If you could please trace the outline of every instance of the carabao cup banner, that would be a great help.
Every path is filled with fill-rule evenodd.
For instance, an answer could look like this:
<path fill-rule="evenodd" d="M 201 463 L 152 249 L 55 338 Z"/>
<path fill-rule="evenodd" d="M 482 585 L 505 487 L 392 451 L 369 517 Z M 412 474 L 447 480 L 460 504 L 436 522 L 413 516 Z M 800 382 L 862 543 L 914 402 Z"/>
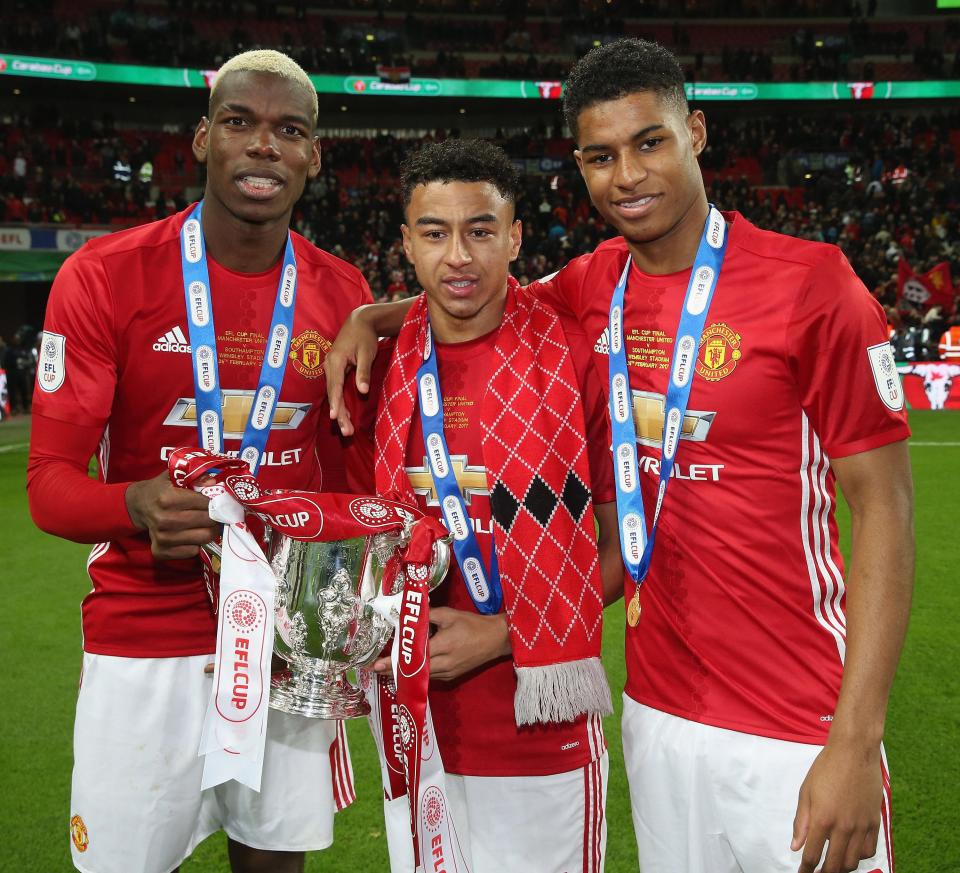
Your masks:
<path fill-rule="evenodd" d="M 693 101 L 832 101 L 907 99 L 948 99 L 960 96 L 960 80 L 909 81 L 830 81 L 799 83 L 699 82 L 685 85 L 687 99 Z M 351 75 L 311 74 L 310 78 L 319 93 L 419 97 L 469 97 L 550 100 L 559 100 L 562 95 L 562 82 L 556 81 L 412 78 L 405 81 L 391 81 L 361 73 Z M 82 83 L 92 81 L 155 86 L 209 88 L 216 71 L 191 68 L 157 67 L 6 54 L 0 53 L 0 76 L 35 77 Z"/>
<path fill-rule="evenodd" d="M 960 410 L 960 365 L 946 362 L 922 362 L 913 364 L 899 364 L 897 368 L 900 375 L 908 406 L 912 409 Z"/>

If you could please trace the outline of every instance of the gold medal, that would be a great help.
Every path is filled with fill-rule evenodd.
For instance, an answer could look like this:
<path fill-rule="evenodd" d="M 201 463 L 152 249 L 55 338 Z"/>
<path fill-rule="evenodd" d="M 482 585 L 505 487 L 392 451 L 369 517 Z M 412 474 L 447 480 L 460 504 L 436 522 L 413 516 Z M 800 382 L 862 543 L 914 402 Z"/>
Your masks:
<path fill-rule="evenodd" d="M 636 627 L 640 621 L 641 609 L 639 593 L 639 586 L 635 591 L 627 607 L 627 622 L 630 627 Z"/>

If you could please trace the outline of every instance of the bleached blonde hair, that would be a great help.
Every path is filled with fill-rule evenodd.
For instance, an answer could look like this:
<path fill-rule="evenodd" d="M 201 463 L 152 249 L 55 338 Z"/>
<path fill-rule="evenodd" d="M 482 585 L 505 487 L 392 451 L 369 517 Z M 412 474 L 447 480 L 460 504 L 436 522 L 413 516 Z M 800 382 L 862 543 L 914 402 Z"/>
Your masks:
<path fill-rule="evenodd" d="M 290 57 L 278 51 L 265 49 L 247 51 L 232 57 L 221 66 L 212 85 L 209 102 L 212 111 L 218 87 L 226 73 L 235 72 L 256 72 L 276 75 L 302 85 L 312 97 L 314 125 L 318 117 L 318 99 L 316 90 L 303 68 Z"/>

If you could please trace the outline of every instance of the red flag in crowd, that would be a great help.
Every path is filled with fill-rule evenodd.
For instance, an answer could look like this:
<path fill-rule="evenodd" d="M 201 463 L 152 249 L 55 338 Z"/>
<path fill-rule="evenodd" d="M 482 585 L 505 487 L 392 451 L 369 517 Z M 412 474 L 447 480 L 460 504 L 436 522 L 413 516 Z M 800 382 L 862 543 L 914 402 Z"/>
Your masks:
<path fill-rule="evenodd" d="M 945 314 L 953 314 L 954 291 L 948 262 L 942 262 L 923 274 L 915 273 L 904 257 L 899 259 L 898 276 L 898 300 L 905 299 L 915 305 L 929 308 L 935 305 L 941 305 Z"/>

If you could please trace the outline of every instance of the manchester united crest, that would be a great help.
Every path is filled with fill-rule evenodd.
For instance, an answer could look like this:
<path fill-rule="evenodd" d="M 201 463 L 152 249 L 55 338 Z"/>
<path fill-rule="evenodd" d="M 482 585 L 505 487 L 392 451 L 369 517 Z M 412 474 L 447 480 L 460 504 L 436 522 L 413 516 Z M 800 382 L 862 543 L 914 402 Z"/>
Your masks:
<path fill-rule="evenodd" d="M 718 381 L 733 372 L 742 356 L 741 343 L 741 336 L 724 323 L 714 323 L 704 330 L 701 337 L 696 365 L 696 372 L 707 381 Z"/>
<path fill-rule="evenodd" d="M 74 815 L 70 821 L 70 832 L 72 841 L 78 852 L 85 852 L 89 844 L 89 839 L 87 829 L 83 820 L 80 815 Z"/>
<path fill-rule="evenodd" d="M 307 378 L 317 378 L 323 374 L 323 363 L 332 343 L 315 330 L 305 330 L 293 339 L 289 355 L 296 371 Z"/>

